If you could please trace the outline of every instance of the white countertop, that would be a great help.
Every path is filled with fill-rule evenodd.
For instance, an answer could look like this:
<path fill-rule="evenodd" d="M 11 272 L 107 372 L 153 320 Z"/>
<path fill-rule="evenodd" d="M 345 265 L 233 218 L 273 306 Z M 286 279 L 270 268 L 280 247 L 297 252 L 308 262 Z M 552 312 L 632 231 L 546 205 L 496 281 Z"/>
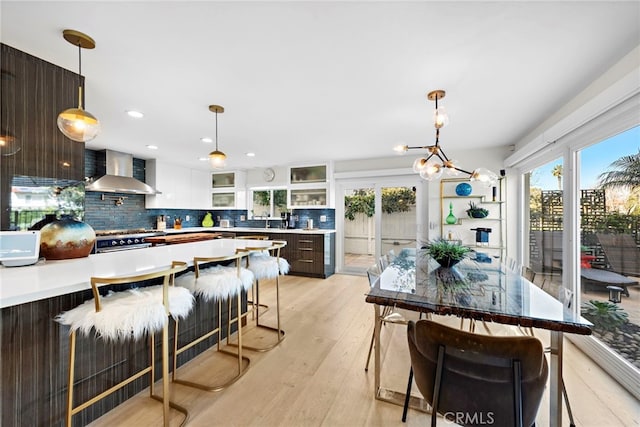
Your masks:
<path fill-rule="evenodd" d="M 194 232 L 240 232 L 263 233 L 279 233 L 302 234 L 324 234 L 335 233 L 335 230 L 331 229 L 282 229 L 278 228 L 234 227 L 187 227 L 185 228 L 177 229 L 173 228 L 164 230 L 165 233 L 170 234 L 176 234 Z"/>
<path fill-rule="evenodd" d="M 0 308 L 7 307 L 89 289 L 91 277 L 108 277 L 142 273 L 169 267 L 172 261 L 185 261 L 192 266 L 194 256 L 207 257 L 224 256 L 234 254 L 237 248 L 271 246 L 271 241 L 224 239 L 216 239 L 204 241 L 96 254 L 83 258 L 53 261 L 41 261 L 35 265 L 19 267 L 0 267 Z"/>

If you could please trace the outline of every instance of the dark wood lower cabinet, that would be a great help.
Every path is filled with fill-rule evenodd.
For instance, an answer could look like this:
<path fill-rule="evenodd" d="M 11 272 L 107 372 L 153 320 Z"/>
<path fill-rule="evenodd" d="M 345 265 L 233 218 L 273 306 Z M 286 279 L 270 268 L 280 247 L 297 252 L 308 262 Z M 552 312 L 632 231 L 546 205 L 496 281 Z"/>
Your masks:
<path fill-rule="evenodd" d="M 326 278 L 335 273 L 335 233 L 321 234 L 302 233 L 264 233 L 272 240 L 279 240 L 286 241 L 287 245 L 281 250 L 281 257 L 285 258 L 291 266 L 289 274 L 308 277 Z M 237 236 L 254 235 L 257 233 L 241 232 L 236 232 Z"/>
<path fill-rule="evenodd" d="M 92 297 L 90 290 L 19 305 L 2 309 L 1 326 L 1 402 L 2 412 L 0 424 L 4 426 L 63 426 L 66 407 L 69 339 L 69 328 L 54 321 L 54 317 L 61 312 L 71 309 Z M 119 343 L 108 343 L 94 336 L 78 338 L 76 352 L 76 384 L 74 389 L 75 401 L 85 401 L 147 365 L 149 361 L 149 339 Z M 218 311 L 216 302 L 205 303 L 198 299 L 192 313 L 180 323 L 179 343 L 187 343 L 212 329 L 217 321 Z M 146 375 L 72 417 L 74 426 L 86 425 L 149 386 Z M 216 337 L 211 337 L 181 354 L 178 359 L 179 366 L 191 359 L 216 343 Z M 160 334 L 156 334 L 156 380 L 160 378 L 161 371 Z M 173 344 L 174 321 L 170 321 L 170 349 Z M 226 304 L 223 304 L 222 323 L 226 324 Z M 246 308 L 246 295 L 242 304 Z M 223 325 L 223 336 L 227 329 Z"/>

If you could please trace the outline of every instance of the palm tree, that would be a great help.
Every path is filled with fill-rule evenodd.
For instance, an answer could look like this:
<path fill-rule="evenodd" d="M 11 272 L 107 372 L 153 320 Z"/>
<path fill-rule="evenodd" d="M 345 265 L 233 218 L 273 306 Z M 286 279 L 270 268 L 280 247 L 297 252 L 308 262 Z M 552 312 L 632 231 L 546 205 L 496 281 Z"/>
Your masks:
<path fill-rule="evenodd" d="M 559 190 L 562 190 L 562 184 L 563 166 L 560 164 L 554 166 L 551 172 L 553 176 L 557 178 Z"/>
<path fill-rule="evenodd" d="M 598 179 L 598 183 L 600 187 L 605 189 L 610 188 L 628 188 L 633 192 L 640 189 L 640 148 L 637 154 L 626 155 L 613 162 L 609 166 L 609 170 L 599 175 Z"/>

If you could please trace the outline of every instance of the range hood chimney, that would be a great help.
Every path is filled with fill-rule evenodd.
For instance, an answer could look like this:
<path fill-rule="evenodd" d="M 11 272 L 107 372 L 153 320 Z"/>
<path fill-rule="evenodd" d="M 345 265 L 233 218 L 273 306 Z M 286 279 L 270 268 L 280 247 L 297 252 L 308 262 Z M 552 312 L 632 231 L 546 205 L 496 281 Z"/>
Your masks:
<path fill-rule="evenodd" d="M 85 191 L 138 194 L 158 194 L 159 192 L 145 183 L 133 178 L 133 156 L 130 154 L 109 150 L 97 151 L 96 158 L 96 173 L 99 178 L 89 180 L 85 187 Z"/>

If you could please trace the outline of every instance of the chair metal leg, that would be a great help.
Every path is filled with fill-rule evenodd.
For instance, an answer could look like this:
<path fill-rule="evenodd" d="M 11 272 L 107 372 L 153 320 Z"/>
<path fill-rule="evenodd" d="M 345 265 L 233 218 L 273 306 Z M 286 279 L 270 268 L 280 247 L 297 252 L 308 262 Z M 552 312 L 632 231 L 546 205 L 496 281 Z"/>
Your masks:
<path fill-rule="evenodd" d="M 66 414 L 65 423 L 67 427 L 71 427 L 71 422 L 73 411 L 73 389 L 75 366 L 75 356 L 76 336 L 76 332 L 72 331 L 70 335 L 69 348 L 69 363 L 68 382 L 67 405 L 67 410 Z"/>
<path fill-rule="evenodd" d="M 373 348 L 375 335 L 372 333 L 370 345 L 369 347 L 367 359 L 365 367 L 365 372 L 368 372 L 368 368 L 370 361 L 371 356 Z"/>
<path fill-rule="evenodd" d="M 256 328 L 260 328 L 275 332 L 277 333 L 277 339 L 275 343 L 262 347 L 258 347 L 244 344 L 244 348 L 250 350 L 258 352 L 264 352 L 272 349 L 281 343 L 285 335 L 285 331 L 281 329 L 279 295 L 279 276 L 276 276 L 275 280 L 276 292 L 276 327 L 261 324 L 259 320 L 260 316 L 258 312 L 256 318 Z M 259 299 L 259 292 L 256 292 L 256 302 L 258 306 L 260 306 Z M 237 343 L 229 343 L 230 346 L 237 346 Z M 258 282 L 256 279 L 256 288 Z"/>
<path fill-rule="evenodd" d="M 411 367 L 410 371 L 407 386 L 404 405 L 403 409 L 402 422 L 406 422 L 407 415 L 409 406 L 411 389 L 412 388 L 413 374 L 413 370 Z"/>
<path fill-rule="evenodd" d="M 75 331 L 70 334 L 69 372 L 68 377 L 67 410 L 64 424 L 68 427 L 72 426 L 72 416 L 99 401 L 109 395 L 141 377 L 148 374 L 150 383 L 149 387 L 150 397 L 163 403 L 163 418 L 165 427 L 169 425 L 169 408 L 175 409 L 186 415 L 180 426 L 185 425 L 190 415 L 186 409 L 170 401 L 170 397 L 168 378 L 168 363 L 169 359 L 168 350 L 168 317 L 163 330 L 163 347 L 162 351 L 163 369 L 163 396 L 161 397 L 154 394 L 155 351 L 155 345 L 154 334 L 150 334 L 150 364 L 145 368 L 132 375 L 74 408 L 73 403 L 73 392 L 75 369 L 75 352 L 77 339 L 77 335 Z"/>
<path fill-rule="evenodd" d="M 576 427 L 575 422 L 573 416 L 572 411 L 568 397 L 568 392 L 567 394 L 565 383 L 563 378 L 562 381 L 562 388 L 563 398 L 564 398 L 570 423 L 570 427 Z"/>
<path fill-rule="evenodd" d="M 204 390 L 217 392 L 225 389 L 235 382 L 245 374 L 250 364 L 250 359 L 242 354 L 242 329 L 241 322 L 238 320 L 238 351 L 237 353 L 221 348 L 222 334 L 221 336 L 222 327 L 221 323 L 222 305 L 222 300 L 218 300 L 218 312 L 217 316 L 218 322 L 212 330 L 189 343 L 179 348 L 178 347 L 178 326 L 179 322 L 176 323 L 174 338 L 174 369 L 172 375 L 172 381 L 176 383 Z M 220 354 L 233 357 L 238 359 L 238 372 L 234 377 L 222 383 L 214 384 L 204 384 L 177 378 L 177 356 L 181 353 L 214 335 L 217 335 L 217 352 Z M 229 338 L 231 326 L 231 297 L 227 299 L 228 322 L 227 343 L 229 343 Z M 240 297 L 238 295 L 238 314 L 240 313 L 241 305 Z"/>
<path fill-rule="evenodd" d="M 260 316 L 260 308 L 263 308 L 262 314 L 266 313 L 270 308 L 268 305 L 259 303 L 259 290 L 258 281 L 256 281 L 256 286 L 251 288 L 251 300 L 248 300 L 247 303 L 252 306 L 251 315 L 252 313 L 252 319 L 254 319 L 258 316 Z"/>

